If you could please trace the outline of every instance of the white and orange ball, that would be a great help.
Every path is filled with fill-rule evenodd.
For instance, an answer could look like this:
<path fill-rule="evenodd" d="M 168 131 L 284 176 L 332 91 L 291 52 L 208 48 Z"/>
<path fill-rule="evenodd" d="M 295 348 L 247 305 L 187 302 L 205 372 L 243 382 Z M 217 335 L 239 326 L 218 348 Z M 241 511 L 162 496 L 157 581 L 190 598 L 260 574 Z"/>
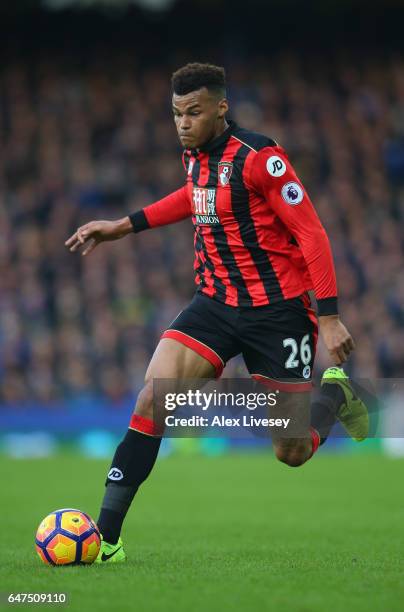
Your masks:
<path fill-rule="evenodd" d="M 50 565 L 67 565 L 90 564 L 94 562 L 100 549 L 100 534 L 97 526 L 90 516 L 76 509 L 60 509 L 51 513 L 43 519 L 38 528 L 35 540 L 37 553 L 43 562 Z"/>

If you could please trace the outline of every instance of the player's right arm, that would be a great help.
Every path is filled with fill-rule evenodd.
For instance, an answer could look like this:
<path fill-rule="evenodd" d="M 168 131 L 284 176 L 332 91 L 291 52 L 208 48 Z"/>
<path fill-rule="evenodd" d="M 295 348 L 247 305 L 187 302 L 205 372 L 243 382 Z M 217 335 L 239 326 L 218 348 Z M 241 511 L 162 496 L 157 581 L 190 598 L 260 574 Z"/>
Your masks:
<path fill-rule="evenodd" d="M 78 228 L 74 234 L 65 242 L 65 246 L 69 248 L 71 252 L 75 252 L 82 246 L 87 246 L 82 253 L 83 257 L 90 253 L 100 242 L 117 240 L 133 232 L 137 233 L 146 229 L 175 223 L 193 215 L 186 185 L 178 190 L 158 201 L 124 218 L 112 221 L 100 220 L 90 222 Z"/>
<path fill-rule="evenodd" d="M 320 331 L 331 357 L 337 365 L 345 362 L 355 346 L 352 337 L 338 316 L 336 274 L 331 249 L 327 235 L 308 195 L 292 167 L 284 150 L 278 146 L 261 149 L 252 160 L 248 179 L 253 189 L 265 197 L 268 204 L 294 237 L 299 245 L 311 277 L 317 302 Z"/>

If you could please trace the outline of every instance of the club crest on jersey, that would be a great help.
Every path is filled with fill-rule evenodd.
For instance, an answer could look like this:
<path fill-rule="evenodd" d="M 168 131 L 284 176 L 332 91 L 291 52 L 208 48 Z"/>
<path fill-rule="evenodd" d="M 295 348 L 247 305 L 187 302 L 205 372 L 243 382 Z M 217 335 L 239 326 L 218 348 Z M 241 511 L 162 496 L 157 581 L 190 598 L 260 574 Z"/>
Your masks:
<path fill-rule="evenodd" d="M 216 189 L 194 187 L 192 200 L 193 206 L 193 211 L 198 225 L 216 225 L 220 223 L 220 221 L 216 211 Z"/>
<path fill-rule="evenodd" d="M 219 162 L 218 165 L 218 171 L 220 183 L 223 186 L 225 186 L 229 184 L 229 183 L 233 168 L 233 164 L 230 162 L 223 161 L 225 162 Z"/>

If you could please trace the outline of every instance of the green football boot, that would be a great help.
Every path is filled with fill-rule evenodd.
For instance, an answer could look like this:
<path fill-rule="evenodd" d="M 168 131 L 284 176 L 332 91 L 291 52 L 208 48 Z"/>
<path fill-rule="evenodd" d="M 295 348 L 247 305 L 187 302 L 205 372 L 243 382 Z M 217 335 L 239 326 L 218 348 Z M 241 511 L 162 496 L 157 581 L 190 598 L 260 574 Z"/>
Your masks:
<path fill-rule="evenodd" d="M 123 548 L 123 543 L 121 537 L 116 544 L 111 544 L 103 540 L 101 535 L 101 545 L 99 553 L 95 561 L 97 563 L 117 563 L 126 561 L 126 556 L 125 552 Z"/>
<path fill-rule="evenodd" d="M 349 377 L 345 373 L 342 368 L 336 367 L 329 367 L 323 374 L 321 382 L 321 387 L 325 384 L 336 384 L 341 388 L 346 401 L 342 403 L 336 414 L 337 417 L 351 438 L 358 442 L 365 440 L 369 432 L 369 416 L 367 407 L 355 393 L 349 381 Z"/>

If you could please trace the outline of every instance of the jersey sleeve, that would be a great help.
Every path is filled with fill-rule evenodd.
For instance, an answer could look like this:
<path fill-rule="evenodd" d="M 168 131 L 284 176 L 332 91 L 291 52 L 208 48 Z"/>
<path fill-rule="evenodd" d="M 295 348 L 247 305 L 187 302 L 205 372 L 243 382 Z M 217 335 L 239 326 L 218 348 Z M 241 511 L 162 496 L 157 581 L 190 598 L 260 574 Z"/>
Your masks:
<path fill-rule="evenodd" d="M 336 276 L 330 244 L 326 233 L 310 199 L 302 184 L 298 178 L 284 150 L 280 146 L 275 147 L 266 147 L 257 153 L 250 167 L 249 180 L 250 186 L 257 192 L 265 198 L 269 205 L 295 238 L 301 250 L 311 277 L 318 306 L 318 315 L 334 314 L 338 313 Z"/>
<path fill-rule="evenodd" d="M 187 186 L 185 186 L 163 198 L 130 215 L 129 216 L 135 233 L 151 228 L 175 223 L 192 216 L 190 200 L 188 193 Z"/>

